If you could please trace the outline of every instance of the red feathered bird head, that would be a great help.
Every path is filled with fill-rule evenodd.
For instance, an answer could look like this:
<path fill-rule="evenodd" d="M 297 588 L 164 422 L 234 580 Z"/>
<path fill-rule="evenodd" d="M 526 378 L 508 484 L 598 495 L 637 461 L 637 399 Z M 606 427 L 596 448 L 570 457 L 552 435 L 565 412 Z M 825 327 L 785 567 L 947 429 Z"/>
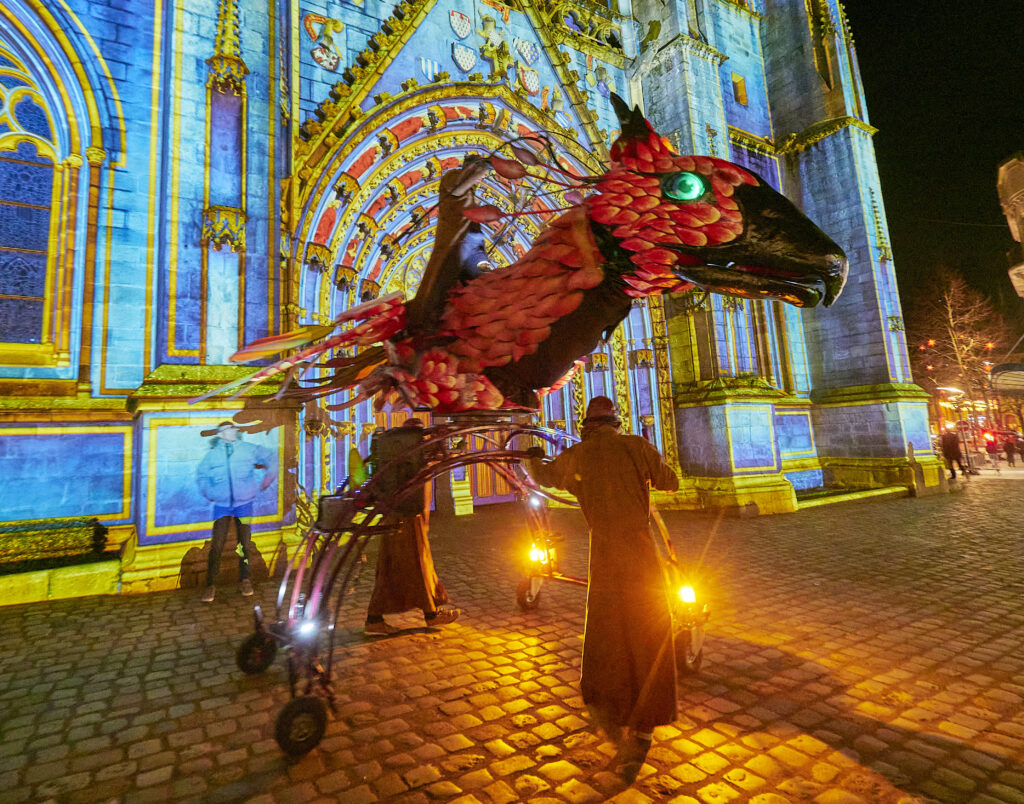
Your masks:
<path fill-rule="evenodd" d="M 611 96 L 621 124 L 621 135 L 611 148 L 612 165 L 586 203 L 589 217 L 603 228 L 602 247 L 635 296 L 699 287 L 705 290 L 751 298 L 777 298 L 799 306 L 830 305 L 841 292 L 847 273 L 847 259 L 842 250 L 798 209 L 753 172 L 719 158 L 678 155 L 664 138 L 656 133 L 637 108 L 630 110 L 618 96 Z"/>

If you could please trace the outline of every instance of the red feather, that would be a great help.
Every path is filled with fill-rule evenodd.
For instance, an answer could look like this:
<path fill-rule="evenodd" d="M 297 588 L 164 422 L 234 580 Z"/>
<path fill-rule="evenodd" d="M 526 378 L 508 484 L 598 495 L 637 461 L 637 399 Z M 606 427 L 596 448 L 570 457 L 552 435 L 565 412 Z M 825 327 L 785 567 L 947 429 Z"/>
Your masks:
<path fill-rule="evenodd" d="M 524 177 L 528 174 L 524 166 L 519 162 L 507 159 L 495 155 L 490 158 L 490 162 L 496 173 L 505 178 L 513 180 L 517 180 Z"/>
<path fill-rule="evenodd" d="M 518 160 L 525 165 L 532 166 L 536 166 L 540 164 L 539 161 L 533 152 L 527 149 L 511 144 L 510 149 Z"/>
<path fill-rule="evenodd" d="M 493 205 L 483 205 L 485 206 L 472 207 L 465 209 L 462 213 L 464 217 L 472 221 L 480 223 L 486 223 L 493 222 L 505 217 L 507 213 Z"/>

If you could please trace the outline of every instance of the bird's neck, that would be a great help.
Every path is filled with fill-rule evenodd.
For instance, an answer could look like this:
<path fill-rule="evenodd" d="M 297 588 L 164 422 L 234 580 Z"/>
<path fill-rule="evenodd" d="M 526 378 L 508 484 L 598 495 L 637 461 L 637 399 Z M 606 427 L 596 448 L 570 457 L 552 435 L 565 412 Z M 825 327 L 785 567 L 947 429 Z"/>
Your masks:
<path fill-rule="evenodd" d="M 568 246 L 574 250 L 572 257 L 561 260 L 569 268 L 581 268 L 600 267 L 606 260 L 603 249 L 595 236 L 595 231 L 584 206 L 576 206 L 547 224 L 546 229 L 527 252 L 517 262 L 527 263 L 537 258 L 554 259 L 549 254 L 558 253 L 559 247 Z"/>

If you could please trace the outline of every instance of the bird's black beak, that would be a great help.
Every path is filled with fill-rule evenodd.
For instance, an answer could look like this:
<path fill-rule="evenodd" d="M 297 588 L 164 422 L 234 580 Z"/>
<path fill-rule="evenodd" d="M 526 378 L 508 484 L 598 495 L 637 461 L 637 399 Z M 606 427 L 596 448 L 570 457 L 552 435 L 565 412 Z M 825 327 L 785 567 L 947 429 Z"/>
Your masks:
<path fill-rule="evenodd" d="M 831 305 L 842 292 L 848 274 L 848 261 L 843 250 L 791 202 L 762 181 L 759 185 L 740 184 L 733 195 L 743 214 L 744 230 L 737 239 L 721 246 L 678 248 L 682 252 L 694 255 L 705 261 L 705 266 L 682 266 L 677 269 L 686 278 L 708 290 L 751 298 L 779 298 L 797 306 Z"/>

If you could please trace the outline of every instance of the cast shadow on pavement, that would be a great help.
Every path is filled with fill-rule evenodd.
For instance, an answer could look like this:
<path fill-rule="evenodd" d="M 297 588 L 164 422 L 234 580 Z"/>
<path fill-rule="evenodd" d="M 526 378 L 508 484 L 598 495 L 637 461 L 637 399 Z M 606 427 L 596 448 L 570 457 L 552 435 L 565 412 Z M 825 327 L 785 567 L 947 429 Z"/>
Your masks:
<path fill-rule="evenodd" d="M 211 545 L 211 540 L 206 540 L 201 547 L 192 547 L 184 555 L 179 569 L 178 588 L 198 588 L 204 586 Z M 254 540 L 250 549 L 250 570 L 252 582 L 257 584 L 267 581 L 272 577 L 280 578 L 287 562 L 286 547 L 283 542 L 279 543 L 268 563 L 275 569 L 272 574 L 267 563 Z M 217 585 L 236 584 L 239 579 L 239 569 L 237 557 L 237 539 L 234 521 L 232 523 L 221 554 L 220 567 L 216 581 Z"/>
<path fill-rule="evenodd" d="M 681 737 L 659 744 L 657 738 L 636 786 L 656 798 L 699 789 L 703 784 L 687 785 L 665 772 L 686 750 L 715 751 L 745 767 L 751 753 L 770 756 L 789 778 L 778 790 L 798 800 L 810 800 L 836 786 L 875 804 L 890 804 L 910 794 L 929 801 L 964 802 L 987 793 L 1019 793 L 1017 786 L 1024 777 L 1024 762 L 1014 758 L 1014 735 L 1000 732 L 992 725 L 967 738 L 967 728 L 954 722 L 965 717 L 1009 722 L 1024 733 L 1015 696 L 981 697 L 974 684 L 935 672 L 881 684 L 870 675 L 851 685 L 838 677 L 851 675 L 778 648 L 709 633 L 703 670 L 697 676 L 679 676 Z M 716 729 L 722 735 L 732 733 L 732 738 L 716 746 L 699 745 L 691 738 L 700 728 Z M 819 761 L 839 768 L 833 780 L 815 779 L 811 769 Z M 963 740 L 942 729 L 962 730 Z M 678 765 L 670 770 L 685 777 Z M 801 752 L 811 759 L 800 763 Z"/>

